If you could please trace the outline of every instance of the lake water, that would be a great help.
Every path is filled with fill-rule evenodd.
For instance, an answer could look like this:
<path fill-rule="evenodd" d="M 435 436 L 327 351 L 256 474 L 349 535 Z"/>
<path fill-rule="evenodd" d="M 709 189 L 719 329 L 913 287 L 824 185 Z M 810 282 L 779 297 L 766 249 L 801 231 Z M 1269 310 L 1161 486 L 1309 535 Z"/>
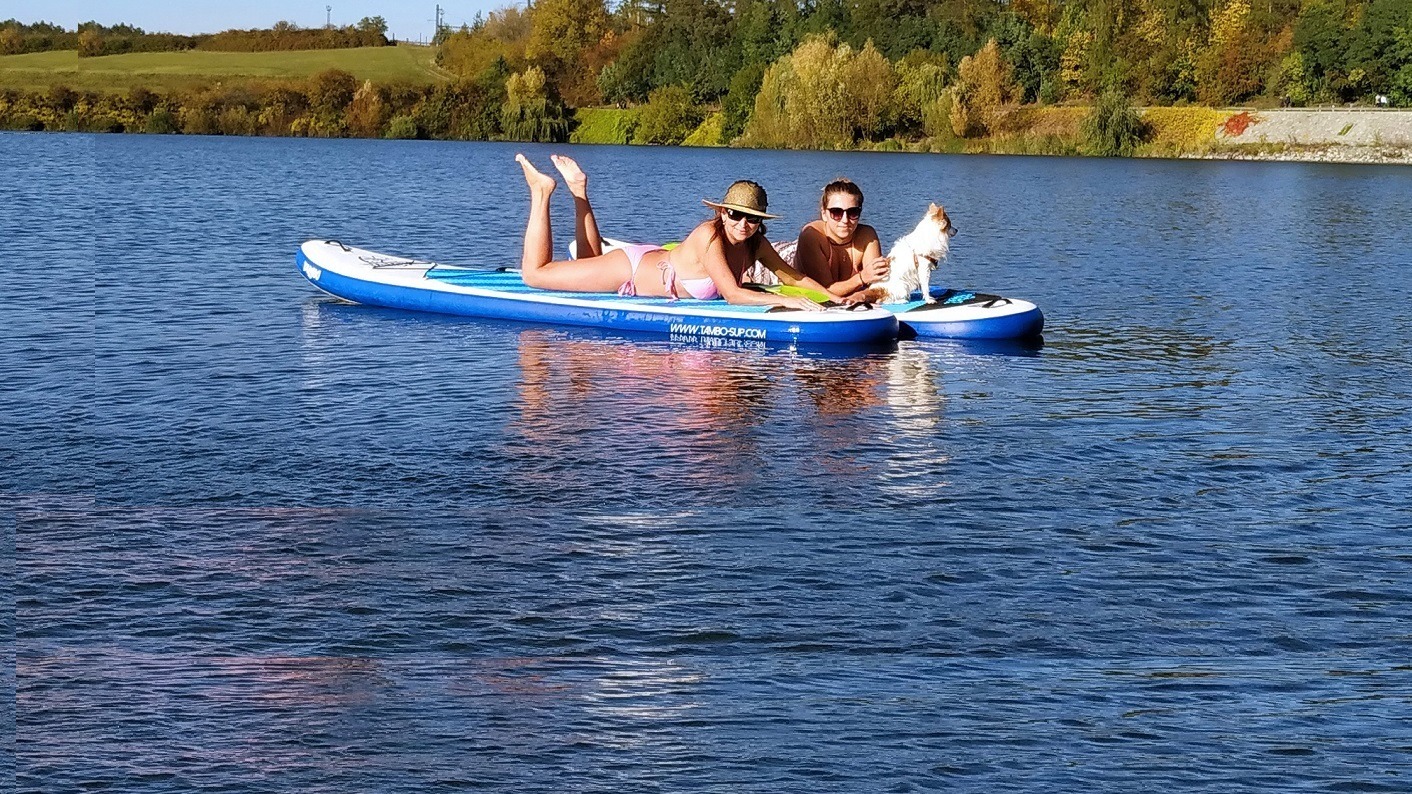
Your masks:
<path fill-rule="evenodd" d="M 912 342 L 847 356 L 825 349 L 738 349 L 356 307 L 323 297 L 293 269 L 297 243 L 315 237 L 460 264 L 515 264 L 527 205 L 516 149 L 548 168 L 546 147 L 489 144 L 0 134 L 0 250 L 6 262 L 3 425 L 6 634 L 6 759 L 21 791 L 433 792 L 440 791 L 1401 791 L 1412 789 L 1412 310 L 1412 170 L 1407 167 L 568 147 L 590 173 L 604 232 L 641 241 L 679 238 L 734 178 L 752 177 L 770 189 L 775 239 L 815 216 L 820 184 L 848 174 L 868 191 L 865 216 L 888 241 L 908 231 L 931 199 L 944 203 L 960 232 L 938 282 L 1035 300 L 1049 321 L 1042 346 Z M 556 198 L 560 251 L 570 231 L 568 197 Z"/>

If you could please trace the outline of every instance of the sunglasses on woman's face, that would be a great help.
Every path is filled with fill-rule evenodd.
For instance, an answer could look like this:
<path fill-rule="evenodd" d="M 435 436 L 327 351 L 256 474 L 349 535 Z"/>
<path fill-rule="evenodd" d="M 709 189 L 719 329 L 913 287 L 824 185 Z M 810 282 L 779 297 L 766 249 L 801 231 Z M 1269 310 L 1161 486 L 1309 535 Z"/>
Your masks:
<path fill-rule="evenodd" d="M 831 218 L 837 221 L 842 219 L 846 213 L 848 218 L 856 220 L 861 216 L 861 207 L 855 206 L 846 208 L 840 207 L 828 207 L 827 210 Z"/>
<path fill-rule="evenodd" d="M 764 221 L 762 217 L 733 209 L 726 209 L 725 211 L 728 217 L 733 221 L 738 221 L 743 220 L 750 224 L 759 225 Z"/>

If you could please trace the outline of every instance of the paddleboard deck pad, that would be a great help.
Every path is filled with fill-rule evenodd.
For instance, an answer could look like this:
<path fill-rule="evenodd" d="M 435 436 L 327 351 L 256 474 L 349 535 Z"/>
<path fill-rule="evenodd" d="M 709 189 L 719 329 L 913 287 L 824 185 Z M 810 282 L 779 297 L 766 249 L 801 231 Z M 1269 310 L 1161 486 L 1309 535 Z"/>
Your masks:
<path fill-rule="evenodd" d="M 517 270 L 489 270 L 458 267 L 378 253 L 329 240 L 310 240 L 301 245 L 295 261 L 302 275 L 320 290 L 344 300 L 381 307 L 504 320 L 594 327 L 626 332 L 646 332 L 678 337 L 748 340 L 787 343 L 865 344 L 896 339 L 899 327 L 896 315 L 881 308 L 831 308 L 818 311 L 785 310 L 779 307 L 734 305 L 720 300 L 669 299 L 652 297 L 623 297 L 615 294 L 549 291 L 525 286 Z"/>

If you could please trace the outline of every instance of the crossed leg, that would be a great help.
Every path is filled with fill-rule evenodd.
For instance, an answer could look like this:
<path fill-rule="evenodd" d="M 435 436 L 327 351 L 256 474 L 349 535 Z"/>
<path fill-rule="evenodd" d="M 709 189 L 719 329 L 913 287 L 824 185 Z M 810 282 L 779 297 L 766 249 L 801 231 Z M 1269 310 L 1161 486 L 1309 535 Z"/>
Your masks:
<path fill-rule="evenodd" d="M 522 168 L 530 191 L 530 209 L 522 252 L 521 273 L 525 285 L 541 289 L 594 292 L 614 291 L 633 275 L 625 252 L 617 251 L 571 260 L 553 261 L 550 215 L 550 200 L 557 183 L 553 178 L 538 171 L 523 154 L 517 154 L 515 158 Z M 576 202 L 576 240 L 580 252 L 601 251 L 601 244 L 586 196 L 586 176 L 570 158 L 555 159 L 555 164 L 565 176 Z"/>
<path fill-rule="evenodd" d="M 575 235 L 578 257 L 585 258 L 602 255 L 602 242 L 592 207 L 587 197 L 587 176 L 575 161 L 569 157 L 555 154 L 550 156 L 551 161 L 562 175 L 575 203 Z"/>

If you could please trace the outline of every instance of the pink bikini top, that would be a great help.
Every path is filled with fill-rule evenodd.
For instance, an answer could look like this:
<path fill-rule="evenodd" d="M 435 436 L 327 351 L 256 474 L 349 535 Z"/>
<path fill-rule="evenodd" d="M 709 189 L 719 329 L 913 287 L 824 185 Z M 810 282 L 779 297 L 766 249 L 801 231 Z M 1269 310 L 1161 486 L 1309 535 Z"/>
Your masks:
<path fill-rule="evenodd" d="M 677 279 L 669 264 L 665 267 L 664 278 L 664 283 L 674 298 L 679 297 L 674 286 L 679 286 L 683 289 L 692 297 L 699 300 L 711 300 L 719 298 L 720 294 L 713 280 L 709 277 L 694 279 Z"/>

